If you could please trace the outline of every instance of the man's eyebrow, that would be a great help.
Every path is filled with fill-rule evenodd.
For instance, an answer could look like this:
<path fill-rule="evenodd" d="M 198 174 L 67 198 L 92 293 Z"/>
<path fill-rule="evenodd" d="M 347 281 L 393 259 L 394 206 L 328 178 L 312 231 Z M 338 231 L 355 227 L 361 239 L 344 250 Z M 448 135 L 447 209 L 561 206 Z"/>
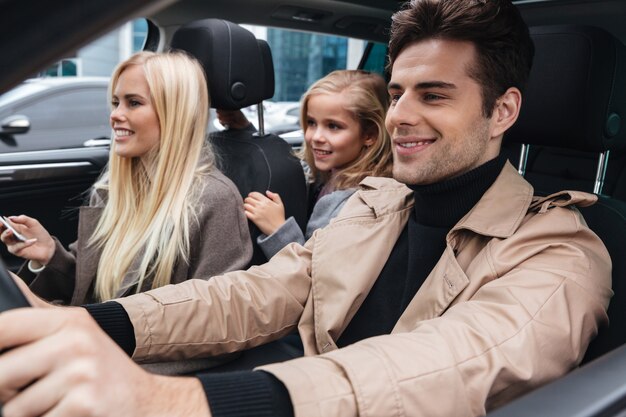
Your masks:
<path fill-rule="evenodd" d="M 433 88 L 446 89 L 456 89 L 457 87 L 455 84 L 442 81 L 427 81 L 418 83 L 413 87 L 416 89 L 429 89 Z M 402 88 L 400 84 L 392 82 L 388 84 L 388 90 L 401 90 Z"/>
<path fill-rule="evenodd" d="M 433 88 L 448 89 L 456 89 L 457 87 L 455 84 L 442 81 L 425 81 L 427 82 L 422 82 L 415 85 L 416 90 L 417 89 L 429 89 Z"/>

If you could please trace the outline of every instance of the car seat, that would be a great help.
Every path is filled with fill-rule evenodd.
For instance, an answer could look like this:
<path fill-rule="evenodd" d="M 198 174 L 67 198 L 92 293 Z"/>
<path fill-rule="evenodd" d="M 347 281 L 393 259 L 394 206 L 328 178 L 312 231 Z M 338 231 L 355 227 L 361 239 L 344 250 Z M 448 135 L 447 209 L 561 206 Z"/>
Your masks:
<path fill-rule="evenodd" d="M 253 190 L 263 193 L 267 190 L 279 193 L 284 204 L 286 217 L 293 216 L 300 227 L 305 230 L 307 218 L 307 188 L 301 163 L 293 154 L 291 146 L 278 136 L 264 133 L 262 101 L 274 96 L 274 72 L 270 48 L 265 41 L 256 39 L 251 32 L 234 23 L 218 19 L 205 19 L 186 24 L 176 31 L 171 42 L 171 48 L 185 51 L 196 57 L 204 68 L 208 81 L 211 107 L 217 109 L 236 110 L 258 103 L 259 132 L 245 130 L 235 131 L 214 132 L 209 135 L 220 168 L 235 184 L 244 198 Z M 253 223 L 249 222 L 250 229 L 254 244 L 252 264 L 259 264 L 268 260 L 256 244 L 256 238 L 261 233 Z"/>
<path fill-rule="evenodd" d="M 613 264 L 612 274 L 614 295 L 608 310 L 610 322 L 591 343 L 584 360 L 588 361 L 626 342 L 626 203 L 603 193 L 610 154 L 620 155 L 626 147 L 626 59 L 625 47 L 610 34 L 598 28 L 575 26 L 552 26 L 531 28 L 531 35 L 535 43 L 536 53 L 518 122 L 506 133 L 504 140 L 505 149 L 511 150 L 514 144 L 522 144 L 517 168 L 535 188 L 537 194 L 546 194 L 561 189 L 574 189 L 594 192 L 600 196 L 596 205 L 580 209 L 591 229 L 602 239 L 610 254 Z M 618 173 L 625 167 L 621 156 L 613 171 Z M 528 148 L 539 150 L 528 157 Z M 531 170 L 527 165 L 529 158 L 533 158 Z M 585 178 L 592 173 L 597 173 L 591 178 Z"/>

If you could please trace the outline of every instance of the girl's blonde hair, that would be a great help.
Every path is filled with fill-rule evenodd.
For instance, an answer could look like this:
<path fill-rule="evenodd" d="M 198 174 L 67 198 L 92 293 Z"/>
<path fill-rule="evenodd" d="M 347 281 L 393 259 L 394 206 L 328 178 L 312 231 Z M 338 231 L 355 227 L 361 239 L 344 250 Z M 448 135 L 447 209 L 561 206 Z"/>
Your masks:
<path fill-rule="evenodd" d="M 367 176 L 391 176 L 392 160 L 390 139 L 385 127 L 385 117 L 389 102 L 385 80 L 380 75 L 360 70 L 338 70 L 332 72 L 313 84 L 303 96 L 301 102 L 301 127 L 306 131 L 309 99 L 315 95 L 344 93 L 348 98 L 349 106 L 345 109 L 352 112 L 355 118 L 360 124 L 362 134 L 371 136 L 376 138 L 372 146 L 364 147 L 357 159 L 333 176 L 333 189 L 343 189 L 355 187 Z M 317 171 L 312 150 L 305 142 L 302 152 L 302 156 L 311 169 L 312 179 L 316 181 L 327 182 L 330 178 L 330 173 Z"/>
<path fill-rule="evenodd" d="M 159 120 L 160 132 L 159 145 L 142 159 L 120 157 L 115 153 L 116 141 L 112 141 L 108 167 L 94 187 L 94 193 L 99 189 L 106 190 L 108 195 L 102 215 L 88 244 L 99 246 L 102 250 L 97 270 L 95 294 L 99 300 L 110 300 L 121 290 L 124 276 L 130 272 L 136 273 L 140 280 L 132 283 L 138 292 L 152 280 L 152 289 L 168 284 L 176 262 L 188 262 L 190 241 L 190 221 L 195 220 L 202 184 L 201 177 L 214 168 L 214 157 L 205 139 L 209 105 L 208 92 L 203 69 L 196 60 L 181 52 L 163 53 L 139 52 L 118 65 L 112 76 L 109 88 L 109 98 L 112 99 L 121 75 L 128 67 L 139 65 L 144 70 L 150 92 L 150 98 Z"/>

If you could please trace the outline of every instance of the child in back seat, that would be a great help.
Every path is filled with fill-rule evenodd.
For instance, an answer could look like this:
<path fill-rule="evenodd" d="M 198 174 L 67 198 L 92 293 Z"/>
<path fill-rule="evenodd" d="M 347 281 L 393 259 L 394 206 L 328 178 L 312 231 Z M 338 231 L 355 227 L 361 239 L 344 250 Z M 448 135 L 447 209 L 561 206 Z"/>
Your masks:
<path fill-rule="evenodd" d="M 285 219 L 284 207 L 279 195 L 269 190 L 264 195 L 258 192 L 251 192 L 244 202 L 245 215 L 264 233 L 256 240 L 268 259 L 291 242 L 304 243 L 316 229 L 326 226 L 338 213 L 346 201 L 356 190 L 360 181 L 368 176 L 390 176 L 392 164 L 391 145 L 384 123 L 389 100 L 385 80 L 377 74 L 359 70 L 337 70 L 315 82 L 303 96 L 301 108 L 301 122 L 305 139 L 303 158 L 310 169 L 309 179 L 312 184 L 312 208 L 306 232 L 302 232 L 293 218 Z"/>

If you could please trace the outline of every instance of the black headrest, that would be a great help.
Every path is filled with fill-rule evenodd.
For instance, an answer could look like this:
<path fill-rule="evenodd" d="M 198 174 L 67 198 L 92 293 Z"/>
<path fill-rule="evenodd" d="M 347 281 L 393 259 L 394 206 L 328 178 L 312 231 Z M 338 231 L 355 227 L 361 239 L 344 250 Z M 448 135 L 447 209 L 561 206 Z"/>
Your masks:
<path fill-rule="evenodd" d="M 234 23 L 225 20 L 215 19 L 206 19 L 189 23 L 179 28 L 175 33 L 171 42 L 171 48 L 183 50 L 196 57 L 203 66 L 208 79 L 211 107 L 229 110 L 234 110 L 258 103 L 273 96 L 274 92 L 274 73 L 270 49 L 265 41 L 257 40 L 251 32 Z"/>
<path fill-rule="evenodd" d="M 526 90 L 523 96 L 519 121 L 505 134 L 505 141 L 564 148 L 593 152 L 626 148 L 626 102 L 623 98 L 626 93 L 626 66 L 624 45 L 607 32 L 598 28 L 575 26 L 550 26 L 531 28 L 531 35 L 535 43 L 535 58 Z"/>
<path fill-rule="evenodd" d="M 265 78 L 263 83 L 265 90 L 264 94 L 263 99 L 268 99 L 273 97 L 275 88 L 274 69 L 271 50 L 267 42 L 263 40 L 257 40 L 261 53 L 265 69 L 264 74 Z"/>

